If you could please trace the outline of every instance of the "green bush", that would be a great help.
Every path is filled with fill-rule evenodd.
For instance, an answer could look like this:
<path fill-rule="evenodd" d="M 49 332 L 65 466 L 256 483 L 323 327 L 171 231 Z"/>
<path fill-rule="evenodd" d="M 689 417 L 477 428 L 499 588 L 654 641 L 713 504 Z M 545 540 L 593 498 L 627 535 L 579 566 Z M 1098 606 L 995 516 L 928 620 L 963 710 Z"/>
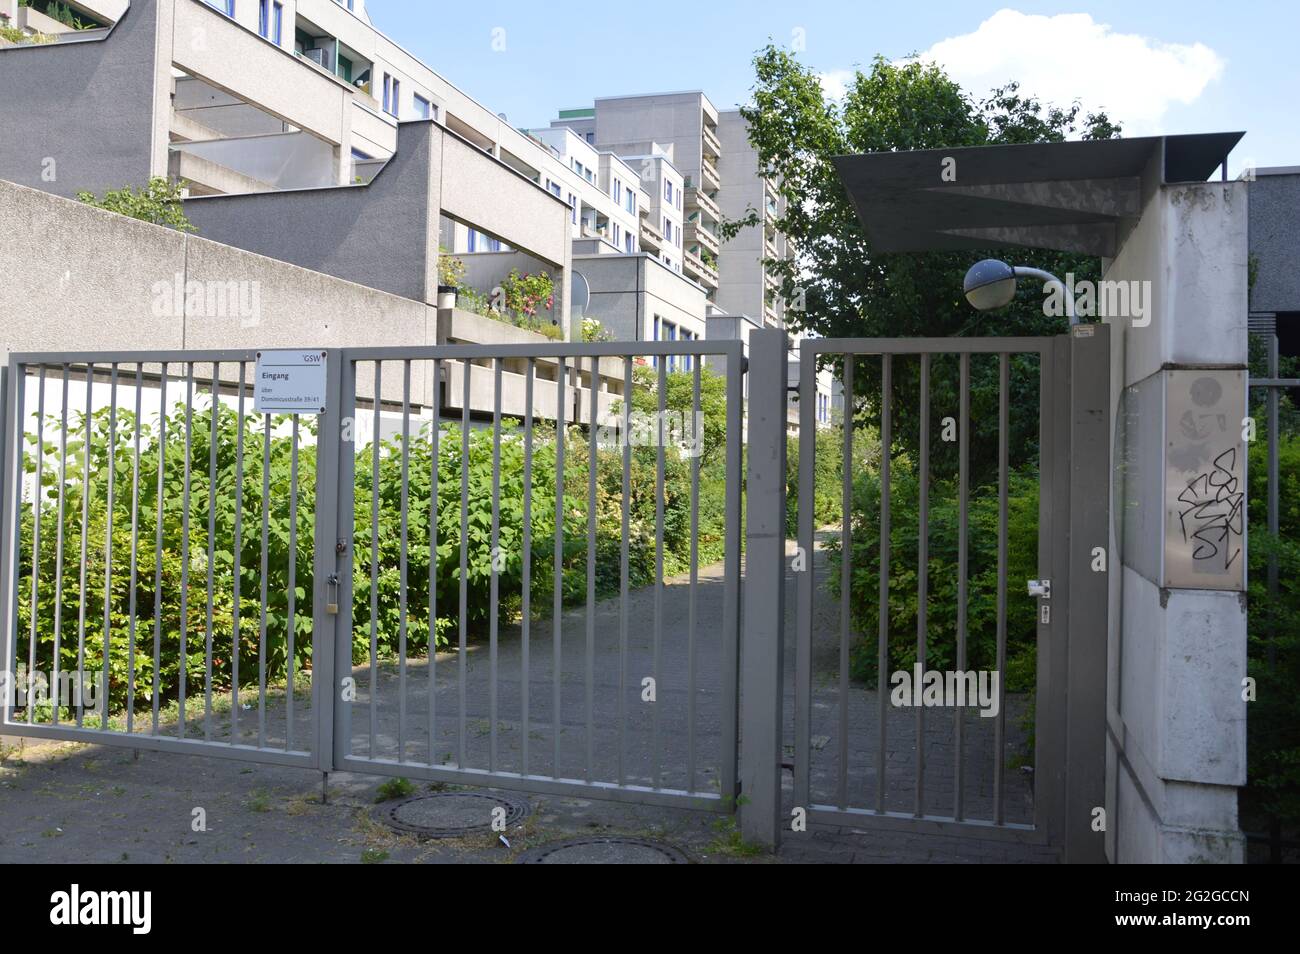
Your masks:
<path fill-rule="evenodd" d="M 1036 473 L 1017 471 L 1010 474 L 1008 490 L 1008 537 L 1007 664 L 1004 683 L 1009 691 L 1024 691 L 1034 687 L 1036 643 L 1036 605 L 1017 582 L 1037 577 L 1038 482 Z M 892 460 L 890 511 L 889 654 L 891 669 L 909 669 L 917 659 L 919 481 L 907 457 L 899 456 Z M 851 655 L 854 676 L 875 683 L 877 661 L 880 548 L 880 484 L 878 470 L 872 469 L 854 479 L 851 545 L 851 618 L 856 636 Z M 930 488 L 927 623 L 927 666 L 939 670 L 955 669 L 958 592 L 957 554 L 959 506 L 955 481 L 934 480 Z M 996 669 L 998 500 L 996 487 L 982 487 L 971 491 L 969 507 L 967 619 L 967 669 Z M 837 539 L 830 542 L 829 592 L 839 598 L 841 548 Z"/>
<path fill-rule="evenodd" d="M 1300 661 L 1300 435 L 1284 432 L 1279 443 L 1279 535 L 1267 533 L 1267 437 L 1262 433 L 1249 449 L 1248 615 L 1248 672 L 1256 681 L 1256 700 L 1248 704 L 1248 781 L 1244 805 L 1277 819 L 1290 828 L 1300 824 Z M 1267 571 L 1270 555 L 1277 560 L 1278 586 L 1276 597 L 1268 592 Z"/>
<path fill-rule="evenodd" d="M 814 530 L 829 524 L 839 524 L 842 512 L 843 430 L 841 426 L 817 429 L 815 438 L 814 461 L 813 520 Z M 787 439 L 786 518 L 786 534 L 793 538 L 798 536 L 800 441 L 797 436 Z M 859 427 L 855 432 L 855 457 L 860 457 L 863 430 Z"/>
<path fill-rule="evenodd" d="M 161 441 L 156 423 L 141 421 L 136 520 L 139 551 L 133 585 L 130 570 L 135 415 L 128 411 L 97 410 L 90 416 L 88 481 L 85 417 L 69 412 L 66 480 L 61 479 L 59 417 L 47 414 L 43 427 L 36 630 L 38 668 L 49 671 L 57 627 L 62 671 L 102 672 L 105 622 L 104 579 L 111 577 L 108 605 L 110 709 L 119 710 L 127 701 L 132 625 L 135 633 L 135 703 L 150 706 L 156 674 L 160 701 L 177 698 L 184 621 L 187 696 L 202 692 L 210 629 L 214 689 L 230 688 L 234 675 L 236 510 L 240 514 L 238 672 L 241 686 L 258 684 L 261 593 L 266 592 L 265 660 L 268 682 L 282 681 L 288 672 L 291 562 L 295 671 L 311 666 L 316 453 L 314 417 L 301 417 L 295 481 L 290 418 L 273 418 L 269 439 L 261 416 L 244 418 L 242 480 L 237 481 L 236 460 L 240 436 L 237 409 L 220 404 L 216 424 L 215 485 L 209 485 L 213 416 L 208 403 L 192 408 L 187 462 L 185 406 L 176 405 L 163 422 Z M 400 599 L 405 579 L 407 653 L 416 656 L 429 651 L 430 523 L 433 461 L 430 424 L 414 423 L 407 456 L 406 539 L 402 535 L 401 436 L 359 451 L 356 460 L 353 534 L 353 660 L 362 663 L 371 655 L 371 575 L 375 568 L 374 652 L 385 657 L 397 652 L 402 637 Z M 656 493 L 656 448 L 636 446 L 630 456 L 629 583 L 637 587 L 654 581 L 656 501 L 664 501 L 663 565 L 666 577 L 687 570 L 694 538 L 701 567 L 722 557 L 725 485 L 721 452 L 701 457 L 698 533 L 690 535 L 691 459 L 666 448 L 664 492 Z M 587 507 L 589 434 L 575 425 L 566 431 L 561 592 L 566 605 L 586 601 L 588 514 L 596 517 L 596 585 L 601 596 L 617 592 L 621 576 L 622 455 L 618 447 L 598 448 L 596 507 Z M 434 641 L 442 647 L 457 636 L 459 615 L 462 435 L 458 426 L 444 423 L 439 431 Z M 466 627 L 473 638 L 485 631 L 491 611 L 493 435 L 490 429 L 471 429 L 468 442 Z M 505 624 L 516 618 L 522 601 L 524 437 L 521 425 L 504 422 L 500 447 L 497 569 L 499 618 Z M 542 617 L 551 609 L 555 574 L 556 436 L 554 426 L 534 425 L 531 482 L 531 611 Z M 31 501 L 22 510 L 17 662 L 29 659 L 35 515 Z M 725 419 L 715 376 L 705 371 L 705 434 L 725 440 Z M 670 408 L 690 400 L 691 374 L 668 375 Z M 655 404 L 654 381 L 641 376 L 633 405 Z M 28 425 L 26 471 L 36 478 L 35 422 Z M 60 486 L 64 486 L 62 579 L 57 579 Z M 212 620 L 207 616 L 209 520 L 212 524 Z M 159 672 L 153 673 L 154 617 L 158 618 Z M 376 454 L 378 458 L 378 521 L 373 521 Z M 266 569 L 262 568 L 262 521 L 266 509 Z M 290 521 L 290 492 L 297 486 L 296 521 Z M 112 525 L 112 574 L 107 574 L 110 513 Z M 268 479 L 270 508 L 263 508 L 263 471 Z M 372 549 L 372 522 L 377 529 L 378 553 Z"/>

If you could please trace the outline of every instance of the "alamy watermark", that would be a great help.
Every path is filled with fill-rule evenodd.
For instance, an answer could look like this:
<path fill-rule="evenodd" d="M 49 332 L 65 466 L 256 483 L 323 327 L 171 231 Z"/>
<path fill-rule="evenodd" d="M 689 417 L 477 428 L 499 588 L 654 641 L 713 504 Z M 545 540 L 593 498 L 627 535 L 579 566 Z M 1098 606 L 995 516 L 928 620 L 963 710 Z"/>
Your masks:
<path fill-rule="evenodd" d="M 56 697 L 59 705 L 85 709 L 95 709 L 99 696 L 99 689 L 102 679 L 102 673 L 84 671 L 80 674 L 64 670 L 59 672 L 56 681 L 49 673 L 39 670 L 28 670 L 26 666 L 20 664 L 14 672 L 0 671 L 0 698 L 8 708 L 41 707 L 52 705 Z"/>
<path fill-rule="evenodd" d="M 1081 318 L 1122 318 L 1131 320 L 1133 327 L 1145 327 L 1151 323 L 1152 283 L 1148 280 L 1076 280 L 1073 272 L 1067 272 L 1064 283 L 1050 280 L 1044 284 L 1043 313 L 1050 318 L 1067 316 L 1066 296 L 1074 302 L 1075 314 Z"/>
<path fill-rule="evenodd" d="M 954 671 L 926 670 L 918 661 L 911 670 L 897 670 L 890 675 L 890 701 L 896 707 L 979 707 L 981 717 L 989 718 L 996 717 L 1000 710 L 1000 674 L 996 671 L 958 670 Z"/>
<path fill-rule="evenodd" d="M 261 283 L 257 280 L 186 280 L 177 272 L 171 281 L 161 280 L 150 286 L 153 296 L 152 311 L 153 317 L 239 318 L 242 327 L 257 326 L 261 317 Z"/>
<path fill-rule="evenodd" d="M 605 417 L 596 429 L 597 446 L 603 449 L 620 449 L 626 446 L 658 447 L 661 442 L 666 448 L 676 448 L 683 457 L 694 458 L 702 456 L 704 444 L 704 416 L 702 412 L 693 414 L 683 411 L 666 410 L 662 412 L 630 412 L 626 424 L 622 414 L 612 414 Z"/>

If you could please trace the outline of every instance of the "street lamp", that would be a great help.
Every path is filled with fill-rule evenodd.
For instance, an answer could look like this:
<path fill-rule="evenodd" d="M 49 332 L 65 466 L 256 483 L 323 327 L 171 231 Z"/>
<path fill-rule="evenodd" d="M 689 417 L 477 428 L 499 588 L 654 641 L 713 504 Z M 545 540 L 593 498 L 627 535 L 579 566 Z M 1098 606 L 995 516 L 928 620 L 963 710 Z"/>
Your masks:
<path fill-rule="evenodd" d="M 1014 299 L 1017 277 L 1037 278 L 1047 282 L 1054 282 L 1061 286 L 1065 303 L 1066 314 L 1072 326 L 1078 322 L 1072 297 L 1066 290 L 1064 284 L 1050 272 L 1029 266 L 1012 266 L 997 259 L 986 259 L 973 264 L 963 280 L 963 291 L 971 305 L 978 310 L 987 311 L 1005 306 Z"/>

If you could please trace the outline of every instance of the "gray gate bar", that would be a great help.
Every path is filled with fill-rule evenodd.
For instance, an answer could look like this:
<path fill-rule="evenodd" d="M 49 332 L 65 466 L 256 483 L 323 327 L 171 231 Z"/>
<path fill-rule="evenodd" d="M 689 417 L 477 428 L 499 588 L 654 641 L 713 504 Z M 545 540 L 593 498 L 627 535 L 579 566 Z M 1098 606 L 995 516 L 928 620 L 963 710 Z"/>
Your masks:
<path fill-rule="evenodd" d="M 43 480 L 44 444 L 43 424 L 44 420 L 46 370 L 43 364 L 39 370 L 37 408 L 37 444 L 36 479 L 33 497 L 33 528 L 32 576 L 30 597 L 31 611 L 28 663 L 28 686 L 37 671 L 37 658 L 36 653 L 38 629 L 38 582 L 40 562 L 41 501 Z M 34 715 L 34 706 L 27 705 L 27 723 L 32 724 Z"/>
<path fill-rule="evenodd" d="M 969 466 L 970 354 L 964 351 L 959 357 L 959 470 L 958 558 L 957 563 L 958 578 L 956 667 L 958 671 L 965 672 L 967 665 L 969 504 Z M 961 707 L 954 707 L 954 820 L 961 821 L 964 817 L 964 741 L 963 737 L 965 714 Z"/>
<path fill-rule="evenodd" d="M 1005 684 L 1007 637 L 1008 463 L 1009 433 L 1009 355 L 1004 352 L 999 355 L 998 497 L 997 605 L 996 642 L 997 672 L 1002 675 L 998 683 L 998 713 L 995 719 L 994 743 L 993 820 L 999 824 L 1003 822 L 1003 788 L 1005 721 Z"/>
<path fill-rule="evenodd" d="M 881 458 L 880 495 L 880 525 L 878 603 L 879 611 L 877 657 L 878 732 L 877 745 L 875 809 L 878 814 L 885 811 L 885 790 L 887 767 L 887 730 L 888 696 L 886 689 L 889 667 L 889 651 L 888 638 L 889 570 L 891 554 L 890 493 L 891 489 L 892 429 L 892 354 L 882 354 L 881 416 L 880 435 Z"/>
<path fill-rule="evenodd" d="M 847 808 L 849 803 L 849 713 L 851 618 L 852 555 L 853 441 L 854 422 L 852 410 L 855 406 L 854 375 L 856 356 L 845 356 L 843 363 L 843 395 L 845 412 L 843 422 L 843 450 L 841 542 L 841 571 L 840 582 L 841 602 L 839 656 L 839 778 L 837 797 L 840 808 Z M 801 386 L 805 377 L 810 379 L 809 398 L 816 402 L 811 382 L 816 381 L 813 374 L 804 375 L 801 363 Z M 811 579 L 812 567 L 804 574 Z"/>
<path fill-rule="evenodd" d="M 60 445 L 58 521 L 55 565 L 56 583 L 52 675 L 53 679 L 53 697 L 52 720 L 57 726 L 60 718 L 60 692 L 63 579 L 65 531 L 64 523 L 67 488 L 67 442 L 69 382 L 69 366 L 65 361 L 62 365 L 62 381 L 60 423 Z M 139 433 L 138 426 L 139 410 L 137 397 L 136 471 L 139 467 Z M 132 625 L 134 628 L 134 576 L 132 582 Z M 130 673 L 133 681 L 135 667 L 131 667 Z M 128 732 L 132 726 L 128 714 Z M 134 645 L 134 629 L 131 640 Z M 138 493 L 135 501 L 138 507 Z M 128 696 L 133 699 L 133 692 Z"/>
<path fill-rule="evenodd" d="M 929 542 L 930 425 L 930 354 L 921 354 L 920 359 L 919 462 L 918 554 L 917 660 L 925 672 L 927 665 L 926 644 L 927 624 Z M 916 706 L 916 770 L 914 812 L 918 817 L 924 814 L 925 740 L 924 729 L 924 706 Z"/>

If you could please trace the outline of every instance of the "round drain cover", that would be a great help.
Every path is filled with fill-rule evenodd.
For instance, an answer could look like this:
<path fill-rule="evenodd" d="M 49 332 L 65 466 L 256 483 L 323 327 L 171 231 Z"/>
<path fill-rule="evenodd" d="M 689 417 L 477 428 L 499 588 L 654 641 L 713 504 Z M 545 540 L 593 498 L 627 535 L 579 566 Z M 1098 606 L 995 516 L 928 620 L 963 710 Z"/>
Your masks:
<path fill-rule="evenodd" d="M 690 860 L 681 850 L 669 844 L 640 839 L 617 837 L 593 837 L 567 840 L 533 849 L 520 856 L 519 863 L 548 864 L 688 864 Z"/>
<path fill-rule="evenodd" d="M 383 817 L 390 826 L 405 833 L 413 834 L 422 839 L 456 837 L 491 830 L 494 820 L 494 809 L 504 809 L 504 825 L 510 826 L 522 819 L 531 810 L 527 800 L 511 798 L 497 793 L 459 791 L 433 793 L 415 796 L 395 803 L 383 810 Z"/>

